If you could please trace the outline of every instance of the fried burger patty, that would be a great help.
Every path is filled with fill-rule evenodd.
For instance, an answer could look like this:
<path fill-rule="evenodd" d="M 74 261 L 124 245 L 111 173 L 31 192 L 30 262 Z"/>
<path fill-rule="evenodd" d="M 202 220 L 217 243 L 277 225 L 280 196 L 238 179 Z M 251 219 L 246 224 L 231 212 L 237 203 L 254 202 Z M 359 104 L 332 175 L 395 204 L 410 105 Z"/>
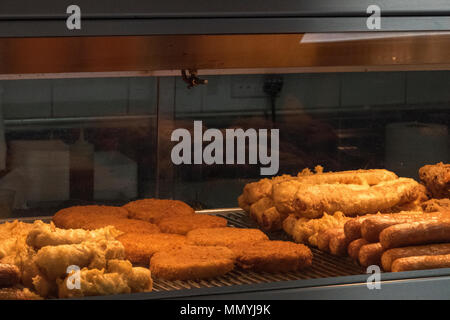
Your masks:
<path fill-rule="evenodd" d="M 194 209 L 185 203 L 181 201 L 176 200 L 154 199 L 142 199 L 140 200 L 133 201 L 123 206 L 129 213 L 131 218 L 143 220 L 153 223 L 158 223 L 164 218 L 175 216 L 177 217 L 180 216 L 192 215 L 195 213 Z"/>
<path fill-rule="evenodd" d="M 210 246 L 197 246 L 187 245 L 172 248 L 166 251 L 160 251 L 154 254 L 150 261 L 150 269 L 153 277 L 169 280 L 187 280 L 213 278 L 223 275 L 231 271 L 234 267 L 234 255 L 232 251 L 226 247 Z"/>
<path fill-rule="evenodd" d="M 223 246 L 228 247 L 228 246 L 251 243 L 259 241 L 268 240 L 268 237 L 261 231 L 257 229 L 234 228 L 230 227 L 226 227 L 222 228 L 201 228 L 190 231 L 187 235 L 188 241 L 191 244 L 203 246 Z"/>
<path fill-rule="evenodd" d="M 311 266 L 313 256 L 311 250 L 304 245 L 286 241 L 259 241 L 244 246 L 240 245 L 235 245 L 228 247 L 236 254 L 236 262 L 239 267 L 256 271 L 275 272 L 283 272 L 296 271 Z"/>
<path fill-rule="evenodd" d="M 174 246 L 178 246 L 186 244 L 187 240 L 185 236 L 174 234 L 163 234 L 165 233 L 147 234 L 127 233 L 116 238 L 122 243 L 125 249 L 126 258 L 135 264 L 144 265 L 148 266 L 150 259 L 156 252 L 168 249 Z"/>
<path fill-rule="evenodd" d="M 53 217 L 53 221 L 57 227 L 68 229 L 78 229 L 82 228 L 93 221 L 99 220 L 116 219 L 120 218 L 124 219 L 128 217 L 128 211 L 123 208 L 119 207 L 110 206 L 88 205 L 90 206 L 76 206 L 63 209 L 58 211 Z"/>
<path fill-rule="evenodd" d="M 178 217 L 174 216 L 162 219 L 158 225 L 161 231 L 161 232 L 178 234 L 185 235 L 190 231 L 195 229 L 202 228 L 210 228 L 227 227 L 227 220 L 221 217 L 214 216 L 203 214 L 195 214 L 193 215 L 186 215 Z"/>

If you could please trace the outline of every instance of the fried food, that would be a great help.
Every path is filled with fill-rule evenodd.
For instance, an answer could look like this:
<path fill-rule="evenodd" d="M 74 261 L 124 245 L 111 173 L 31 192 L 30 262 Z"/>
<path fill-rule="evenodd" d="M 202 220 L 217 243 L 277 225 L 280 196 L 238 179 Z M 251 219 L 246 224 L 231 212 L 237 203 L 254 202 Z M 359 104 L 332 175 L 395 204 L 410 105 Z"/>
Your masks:
<path fill-rule="evenodd" d="M 450 211 L 450 199 L 446 198 L 442 198 L 444 199 L 431 199 L 427 201 L 421 203 L 422 210 L 425 212 L 441 212 Z"/>
<path fill-rule="evenodd" d="M 258 241 L 245 246 L 237 245 L 230 246 L 230 248 L 236 256 L 236 262 L 239 267 L 249 270 L 267 272 L 283 272 L 296 271 L 311 266 L 313 256 L 311 250 L 307 247 L 301 244 L 297 244 L 286 241 Z"/>
<path fill-rule="evenodd" d="M 326 252 L 330 252 L 330 240 L 333 238 L 337 237 L 343 233 L 343 229 L 338 227 L 336 228 L 332 227 L 324 230 L 320 230 L 318 233 L 317 238 L 317 246 L 319 250 Z"/>
<path fill-rule="evenodd" d="M 444 255 L 438 255 L 416 256 L 410 257 L 400 258 L 396 260 L 392 263 L 392 272 L 397 272 L 417 270 L 421 270 L 441 268 L 450 268 L 450 254 L 446 254 Z"/>
<path fill-rule="evenodd" d="M 42 297 L 32 292 L 27 288 L 3 288 L 1 289 L 0 290 L 0 300 L 42 300 Z"/>
<path fill-rule="evenodd" d="M 14 265 L 8 264 L 1 264 L 0 262 L 0 288 L 13 286 L 19 283 L 20 277 L 19 269 Z"/>
<path fill-rule="evenodd" d="M 439 221 L 432 220 L 428 221 L 413 222 L 394 225 L 383 230 L 380 234 L 380 241 L 384 249 L 425 244 L 450 242 L 450 220 L 446 219 L 443 219 Z"/>
<path fill-rule="evenodd" d="M 213 278 L 224 275 L 234 269 L 235 255 L 231 250 L 225 247 L 217 246 L 200 246 L 186 245 L 172 248 L 166 251 L 160 251 L 154 254 L 150 261 L 150 269 L 153 276 L 168 280 L 187 280 Z M 194 232 L 202 229 L 198 229 L 191 232 Z"/>
<path fill-rule="evenodd" d="M 371 265 L 376 265 L 381 266 L 381 257 L 384 251 L 384 249 L 381 245 L 380 243 L 370 243 L 365 245 L 364 245 L 360 248 L 358 256 L 359 262 L 363 267 L 367 267 Z"/>
<path fill-rule="evenodd" d="M 175 234 L 186 235 L 189 231 L 200 228 L 210 228 L 227 227 L 227 220 L 221 217 L 203 214 L 194 214 L 189 216 L 171 217 L 165 218 L 160 221 L 158 225 L 161 231 L 165 233 L 171 233 Z"/>
<path fill-rule="evenodd" d="M 450 243 L 443 243 L 441 244 L 434 244 L 418 246 L 414 246 L 390 249 L 384 252 L 381 259 L 383 269 L 387 272 L 391 272 L 392 263 L 396 260 L 400 258 L 410 257 L 414 256 L 435 255 L 439 255 L 450 254 Z"/>
<path fill-rule="evenodd" d="M 224 246 L 226 247 L 234 245 L 247 245 L 251 243 L 264 240 L 268 240 L 268 237 L 261 231 L 257 229 L 236 228 L 228 227 L 222 228 L 203 228 L 190 231 L 187 235 L 188 243 L 199 246 Z"/>
<path fill-rule="evenodd" d="M 337 256 L 345 256 L 347 253 L 347 249 L 348 245 L 350 242 L 346 237 L 343 228 L 339 228 L 339 233 L 335 236 L 334 237 L 330 237 L 329 244 L 330 253 Z"/>
<path fill-rule="evenodd" d="M 393 207 L 405 203 L 413 201 L 419 196 L 419 185 L 415 180 L 407 178 L 399 178 L 399 179 L 381 182 L 373 186 L 362 185 L 334 184 L 326 184 L 314 185 L 302 184 L 298 189 L 293 202 L 294 214 L 300 217 L 315 218 L 320 218 L 324 212 L 333 212 L 340 211 L 349 216 L 363 215 L 365 214 L 388 210 Z"/>
<path fill-rule="evenodd" d="M 88 241 L 78 244 L 51 246 L 44 247 L 37 252 L 34 260 L 39 269 L 48 280 L 54 280 L 66 275 L 68 266 L 75 265 L 81 268 L 85 267 L 99 269 L 106 268 L 108 260 L 115 259 L 125 259 L 125 251 L 123 246 L 118 240 L 103 240 L 101 241 Z"/>
<path fill-rule="evenodd" d="M 86 224 L 85 229 L 90 230 L 94 230 L 102 228 L 109 226 L 113 226 L 116 229 L 124 233 L 142 233 L 151 234 L 161 232 L 158 226 L 149 222 L 135 219 L 117 219 L 100 219 Z"/>
<path fill-rule="evenodd" d="M 250 209 L 250 217 L 257 222 L 260 227 L 264 230 L 268 231 L 272 231 L 281 230 L 283 222 L 287 216 L 286 214 L 280 214 L 274 206 L 272 199 L 268 197 L 264 197 L 251 205 Z"/>
<path fill-rule="evenodd" d="M 58 280 L 58 294 L 60 298 L 65 298 L 89 296 L 133 293 L 136 292 L 146 292 L 152 290 L 152 280 L 150 270 L 146 268 L 136 267 L 132 267 L 131 263 L 127 261 L 111 260 L 106 269 L 90 269 L 85 268 L 80 271 L 80 288 L 73 287 L 75 284 L 72 280 L 73 272 L 67 276 L 64 280 Z"/>
<path fill-rule="evenodd" d="M 76 206 L 67 208 L 60 210 L 54 215 L 52 220 L 57 227 L 65 229 L 84 229 L 91 223 L 98 220 L 106 220 L 123 219 L 128 218 L 128 211 L 120 207 L 108 206 L 88 205 L 90 206 Z"/>
<path fill-rule="evenodd" d="M 445 164 L 441 162 L 434 165 L 425 165 L 419 169 L 419 175 L 420 179 L 425 185 L 427 189 L 433 198 L 450 198 L 450 164 Z"/>
<path fill-rule="evenodd" d="M 132 263 L 140 265 L 148 265 L 151 257 L 157 252 L 160 251 L 165 250 L 174 246 L 179 246 L 187 243 L 187 238 L 184 236 L 176 234 L 167 234 L 163 233 L 151 234 L 141 234 L 127 233 L 116 238 L 124 245 L 126 258 L 132 262 Z"/>
<path fill-rule="evenodd" d="M 86 241 L 92 241 L 105 239 L 106 240 L 113 240 L 122 233 L 122 232 L 111 226 L 91 231 L 80 229 L 57 229 L 53 223 L 48 224 L 38 221 L 33 224 L 33 228 L 29 232 L 26 239 L 26 244 L 37 250 L 46 246 L 53 246 L 65 244 L 77 244 Z"/>
<path fill-rule="evenodd" d="M 366 240 L 361 238 L 359 239 L 357 239 L 349 243 L 347 250 L 348 255 L 353 259 L 356 260 L 358 260 L 359 254 L 361 247 L 370 243 Z"/>
<path fill-rule="evenodd" d="M 318 237 L 319 233 L 331 228 L 343 227 L 346 221 L 347 221 L 351 218 L 346 217 L 342 212 L 335 212 L 332 216 L 325 213 L 322 217 L 318 219 L 298 218 L 294 221 L 293 217 L 287 218 L 289 219 L 284 225 L 286 233 L 292 236 L 295 242 L 308 244 L 314 246 L 318 247 Z"/>
<path fill-rule="evenodd" d="M 177 200 L 155 199 L 143 199 L 139 200 L 133 201 L 123 206 L 129 213 L 130 218 L 142 220 L 147 221 L 151 223 L 157 224 L 164 218 L 173 217 L 177 217 L 189 215 L 193 215 L 195 213 L 194 209 L 185 203 L 181 201 Z"/>

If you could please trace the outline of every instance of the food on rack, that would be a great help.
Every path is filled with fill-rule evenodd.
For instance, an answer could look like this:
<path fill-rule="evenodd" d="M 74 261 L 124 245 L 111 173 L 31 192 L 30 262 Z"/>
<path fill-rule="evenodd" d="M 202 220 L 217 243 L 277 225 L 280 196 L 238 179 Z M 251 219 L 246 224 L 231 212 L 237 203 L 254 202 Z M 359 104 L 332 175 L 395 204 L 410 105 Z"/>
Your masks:
<path fill-rule="evenodd" d="M 19 283 L 20 277 L 20 272 L 18 268 L 14 265 L 8 264 L 4 264 L 0 263 L 0 288 L 9 287 L 13 286 Z"/>
<path fill-rule="evenodd" d="M 95 230 L 101 228 L 107 227 L 108 226 L 112 226 L 118 230 L 124 233 L 143 233 L 148 234 L 159 233 L 160 231 L 158 226 L 149 222 L 135 219 L 114 219 L 112 220 L 106 219 L 104 220 L 99 220 L 86 224 L 85 229 L 90 230 Z"/>
<path fill-rule="evenodd" d="M 434 165 L 426 165 L 419 169 L 419 175 L 420 179 L 425 185 L 427 189 L 433 198 L 450 198 L 450 164 L 445 164 L 441 162 Z"/>
<path fill-rule="evenodd" d="M 42 300 L 42 297 L 32 292 L 27 288 L 1 288 L 0 291 L 0 300 Z"/>
<path fill-rule="evenodd" d="M 349 242 L 344 233 L 343 228 L 339 228 L 339 232 L 336 236 L 332 237 L 330 237 L 329 244 L 330 253 L 337 256 L 345 256 L 347 253 L 347 249 Z"/>
<path fill-rule="evenodd" d="M 380 234 L 380 241 L 384 249 L 426 244 L 437 243 L 445 243 L 450 242 L 450 219 L 442 219 L 438 221 L 424 221 L 399 224 L 384 229 Z"/>
<path fill-rule="evenodd" d="M 258 242 L 251 243 L 245 246 L 239 245 L 230 246 L 230 248 L 236 256 L 236 264 L 243 269 L 256 271 L 269 272 L 283 272 L 296 271 L 311 266 L 313 257 L 310 249 L 302 244 L 297 244 L 286 241 L 260 241 Z"/>
<path fill-rule="evenodd" d="M 168 250 L 160 251 L 154 254 L 150 261 L 150 269 L 153 277 L 169 280 L 188 280 L 214 278 L 225 274 L 233 270 L 235 262 L 235 255 L 229 248 L 218 246 L 203 246 L 187 245 L 172 248 Z M 198 229 L 191 232 L 197 231 L 202 229 Z"/>
<path fill-rule="evenodd" d="M 164 218 L 173 217 L 177 217 L 189 215 L 193 215 L 195 213 L 194 209 L 185 203 L 181 201 L 177 200 L 157 199 L 143 199 L 139 200 L 133 201 L 123 206 L 129 213 L 130 218 L 146 221 L 152 223 L 157 224 Z"/>
<path fill-rule="evenodd" d="M 314 246 L 318 247 L 318 238 L 319 232 L 324 231 L 328 229 L 333 228 L 343 227 L 344 225 L 350 218 L 346 217 L 342 212 L 336 212 L 332 215 L 328 215 L 326 212 L 320 219 L 297 218 L 293 215 L 289 216 L 283 223 L 283 227 L 286 233 L 293 237 L 295 242 L 308 244 Z"/>
<path fill-rule="evenodd" d="M 225 228 L 203 228 L 190 231 L 187 235 L 188 243 L 199 246 L 223 246 L 225 247 L 237 245 L 247 245 L 259 241 L 268 240 L 268 236 L 258 229 L 223 227 Z"/>
<path fill-rule="evenodd" d="M 407 178 L 399 178 L 395 180 L 385 181 L 373 186 L 361 185 L 333 184 L 324 184 L 314 185 L 302 184 L 298 189 L 293 202 L 294 214 L 300 217 L 314 218 L 318 218 L 322 216 L 324 212 L 333 212 L 340 211 L 349 216 L 361 215 L 389 210 L 395 206 L 413 201 L 418 198 L 420 189 L 418 184 L 415 180 Z"/>
<path fill-rule="evenodd" d="M 26 243 L 34 249 L 38 250 L 43 247 L 48 246 L 54 246 L 66 244 L 77 244 L 86 241 L 109 240 L 113 240 L 122 233 L 122 232 L 111 226 L 91 231 L 80 229 L 58 229 L 53 223 L 47 224 L 41 221 L 37 221 L 33 224 L 33 228 L 29 232 L 26 238 Z"/>
<path fill-rule="evenodd" d="M 149 234 L 143 234 L 127 233 L 116 238 L 124 245 L 126 258 L 134 264 L 141 265 L 148 265 L 150 259 L 155 253 L 172 247 L 173 246 L 179 246 L 187 243 L 187 238 L 184 236 L 176 234 L 167 234 L 163 233 Z"/>
<path fill-rule="evenodd" d="M 133 293 L 138 292 L 144 292 L 151 291 L 153 283 L 150 270 L 146 268 L 138 267 L 133 267 L 130 262 L 121 260 L 110 260 L 107 265 L 106 269 L 90 269 L 84 268 L 79 272 L 80 282 L 80 287 L 79 289 L 68 286 L 74 284 L 72 280 L 74 272 L 68 274 L 64 280 L 58 279 L 58 297 L 65 298 L 89 296 Z"/>
<path fill-rule="evenodd" d="M 57 227 L 67 229 L 86 229 L 86 226 L 96 221 L 100 221 L 118 219 L 123 219 L 128 218 L 128 211 L 120 207 L 108 206 L 88 205 L 90 206 L 76 206 L 63 209 L 58 211 L 53 217 L 53 221 Z"/>
<path fill-rule="evenodd" d="M 271 179 L 265 178 L 258 181 L 247 184 L 244 187 L 241 202 L 245 203 L 249 206 L 255 203 L 262 198 L 271 196 L 272 190 L 272 186 L 283 181 L 288 180 L 295 179 L 295 177 L 288 175 L 280 175 L 282 176 L 277 176 Z M 314 174 L 308 170 L 302 174 Z M 303 173 L 299 173 L 300 175 Z"/>
<path fill-rule="evenodd" d="M 253 220 L 255 220 L 262 229 L 268 231 L 274 231 L 282 229 L 282 223 L 287 216 L 284 214 L 280 214 L 274 206 L 272 199 L 269 197 L 264 197 L 259 200 L 250 206 L 249 210 L 250 216 Z"/>
<path fill-rule="evenodd" d="M 443 255 L 438 255 L 416 256 L 410 257 L 400 258 L 396 260 L 392 263 L 392 272 L 400 272 L 405 271 L 420 270 L 440 268 L 450 268 L 450 254 Z"/>
<path fill-rule="evenodd" d="M 216 216 L 204 214 L 194 214 L 192 215 L 188 215 L 176 217 L 174 216 L 162 219 L 158 224 L 161 232 L 168 233 L 178 234 L 182 235 L 186 235 L 189 231 L 200 228 L 210 228 L 227 227 L 227 220 L 224 218 Z"/>
<path fill-rule="evenodd" d="M 432 199 L 425 201 L 421 203 L 421 207 L 424 212 L 441 212 L 450 211 L 450 199 L 446 198 L 441 198 L 443 199 Z"/>
<path fill-rule="evenodd" d="M 384 252 L 381 259 L 382 266 L 384 270 L 388 272 L 391 271 L 392 263 L 396 260 L 402 258 L 420 256 L 443 255 L 450 254 L 450 243 L 442 243 L 440 244 L 433 244 L 427 245 L 415 246 L 396 248 L 390 249 Z"/>
<path fill-rule="evenodd" d="M 354 241 L 350 242 L 347 248 L 347 252 L 350 257 L 354 260 L 358 260 L 359 254 L 361 247 L 370 243 L 366 240 L 361 238 L 360 239 L 352 240 Z"/>
<path fill-rule="evenodd" d="M 321 250 L 326 252 L 330 252 L 330 239 L 334 237 L 336 237 L 343 233 L 343 229 L 338 227 L 339 228 L 330 228 L 323 230 L 319 231 L 317 237 L 317 247 Z"/>
<path fill-rule="evenodd" d="M 384 251 L 384 249 L 381 245 L 380 243 L 370 243 L 360 247 L 358 258 L 359 262 L 363 267 L 367 267 L 371 265 L 376 265 L 381 266 L 381 257 Z"/>

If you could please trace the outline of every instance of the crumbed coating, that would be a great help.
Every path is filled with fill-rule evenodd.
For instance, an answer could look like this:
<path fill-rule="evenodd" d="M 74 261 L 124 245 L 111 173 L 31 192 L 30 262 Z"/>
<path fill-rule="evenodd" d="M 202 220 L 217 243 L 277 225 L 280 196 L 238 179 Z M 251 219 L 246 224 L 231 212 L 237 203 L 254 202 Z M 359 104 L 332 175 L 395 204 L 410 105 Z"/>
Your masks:
<path fill-rule="evenodd" d="M 99 219 L 85 224 L 84 229 L 90 230 L 94 230 L 102 228 L 109 226 L 113 226 L 118 230 L 124 233 L 147 233 L 151 234 L 161 232 L 158 226 L 154 224 L 150 223 L 146 221 L 134 219 Z"/>
<path fill-rule="evenodd" d="M 167 234 L 163 233 L 149 234 L 145 234 L 127 233 L 116 238 L 124 245 L 126 258 L 134 264 L 143 265 L 148 265 L 151 257 L 157 252 L 176 246 L 187 244 L 187 238 L 184 236 L 176 234 Z"/>
<path fill-rule="evenodd" d="M 189 231 L 200 228 L 210 228 L 227 227 L 227 220 L 221 217 L 203 214 L 193 214 L 195 215 L 181 216 L 178 217 L 174 216 L 162 219 L 158 225 L 161 231 L 165 233 L 171 233 L 183 235 L 186 235 Z"/>
<path fill-rule="evenodd" d="M 42 300 L 42 297 L 32 292 L 27 288 L 3 288 L 1 289 L 0 290 L 0 300 Z"/>
<path fill-rule="evenodd" d="M 235 261 L 235 255 L 231 250 L 225 247 L 215 246 L 197 246 L 187 245 L 172 248 L 166 251 L 160 251 L 154 254 L 150 261 L 150 269 L 154 277 L 169 280 L 188 280 L 214 278 L 225 274 L 233 270 Z"/>
<path fill-rule="evenodd" d="M 133 201 L 123 206 L 129 213 L 131 219 L 132 218 L 147 221 L 153 223 L 158 223 L 164 218 L 175 216 L 180 216 L 191 215 L 195 213 L 194 209 L 185 203 L 181 201 L 177 200 L 155 199 L 142 199 L 140 200 Z"/>
<path fill-rule="evenodd" d="M 201 246 L 224 246 L 226 247 L 239 244 L 244 245 L 259 241 L 268 240 L 268 237 L 261 231 L 257 229 L 236 228 L 228 227 L 222 228 L 201 228 L 190 231 L 187 235 L 188 243 Z"/>
<path fill-rule="evenodd" d="M 434 165 L 425 165 L 419 169 L 419 175 L 420 179 L 425 185 L 430 194 L 435 198 L 450 198 L 450 164 L 445 164 L 441 162 Z"/>
<path fill-rule="evenodd" d="M 313 256 L 311 250 L 304 245 L 286 241 L 260 241 L 249 244 L 245 246 L 237 245 L 230 246 L 230 249 L 235 253 L 237 265 L 244 269 L 266 272 L 283 272 L 296 271 L 311 266 Z"/>
<path fill-rule="evenodd" d="M 97 220 L 120 219 L 120 218 L 124 219 L 128 217 L 128 211 L 123 208 L 119 207 L 110 206 L 88 205 L 90 206 L 76 206 L 67 208 L 60 210 L 54 215 L 52 220 L 57 227 L 67 229 L 86 229 L 85 226 Z"/>

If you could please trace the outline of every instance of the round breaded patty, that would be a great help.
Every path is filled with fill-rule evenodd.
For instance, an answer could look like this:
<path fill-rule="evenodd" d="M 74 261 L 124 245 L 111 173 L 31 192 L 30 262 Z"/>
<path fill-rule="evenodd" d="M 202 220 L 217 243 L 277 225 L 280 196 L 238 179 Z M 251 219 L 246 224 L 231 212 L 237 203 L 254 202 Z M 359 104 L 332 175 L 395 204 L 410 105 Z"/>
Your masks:
<path fill-rule="evenodd" d="M 236 256 L 236 261 L 238 266 L 244 269 L 248 269 L 256 271 L 273 272 L 283 272 L 296 271 L 311 266 L 313 256 L 311 251 L 307 246 L 287 241 L 261 241 L 248 244 L 244 246 L 240 245 L 234 245 L 229 247 Z"/>
<path fill-rule="evenodd" d="M 150 269 L 153 277 L 169 280 L 188 280 L 212 278 L 223 275 L 231 271 L 234 267 L 234 255 L 232 251 L 226 247 L 196 246 L 187 245 L 173 248 L 168 250 L 156 252 L 150 260 Z"/>
<path fill-rule="evenodd" d="M 147 234 L 127 233 L 116 238 L 124 245 L 126 258 L 135 264 L 148 266 L 151 258 L 156 252 L 168 249 L 174 246 L 178 246 L 186 244 L 187 240 L 185 236 L 174 234 L 163 234 L 165 233 Z"/>
<path fill-rule="evenodd" d="M 119 207 L 109 206 L 89 205 L 87 206 L 75 206 L 67 208 L 60 210 L 54 215 L 52 220 L 57 227 L 68 229 L 74 229 L 83 228 L 87 224 L 99 219 L 103 220 L 112 219 L 122 218 L 123 219 L 128 217 L 128 211 L 123 208 Z"/>
<path fill-rule="evenodd" d="M 145 221 L 134 219 L 129 219 L 118 218 L 114 219 L 98 219 L 87 223 L 81 228 L 88 230 L 93 230 L 101 228 L 108 226 L 113 226 L 120 231 L 126 233 L 149 234 L 160 233 L 160 228 L 156 225 Z"/>
<path fill-rule="evenodd" d="M 177 200 L 155 199 L 142 199 L 140 200 L 133 201 L 123 206 L 129 212 L 130 218 L 138 219 L 147 221 L 153 223 L 158 223 L 164 218 L 175 216 L 181 216 L 192 215 L 195 213 L 194 209 L 185 203 L 181 201 Z"/>
<path fill-rule="evenodd" d="M 227 227 L 227 220 L 221 217 L 214 216 L 203 214 L 193 214 L 195 215 L 174 216 L 162 219 L 158 224 L 161 232 L 178 234 L 185 235 L 190 231 L 195 229 L 202 228 L 210 228 Z"/>
<path fill-rule="evenodd" d="M 187 235 L 188 241 L 191 244 L 203 246 L 221 246 L 244 245 L 248 243 L 252 243 L 258 241 L 268 240 L 268 237 L 261 231 L 257 229 L 223 227 L 225 228 L 201 228 L 190 231 Z"/>

